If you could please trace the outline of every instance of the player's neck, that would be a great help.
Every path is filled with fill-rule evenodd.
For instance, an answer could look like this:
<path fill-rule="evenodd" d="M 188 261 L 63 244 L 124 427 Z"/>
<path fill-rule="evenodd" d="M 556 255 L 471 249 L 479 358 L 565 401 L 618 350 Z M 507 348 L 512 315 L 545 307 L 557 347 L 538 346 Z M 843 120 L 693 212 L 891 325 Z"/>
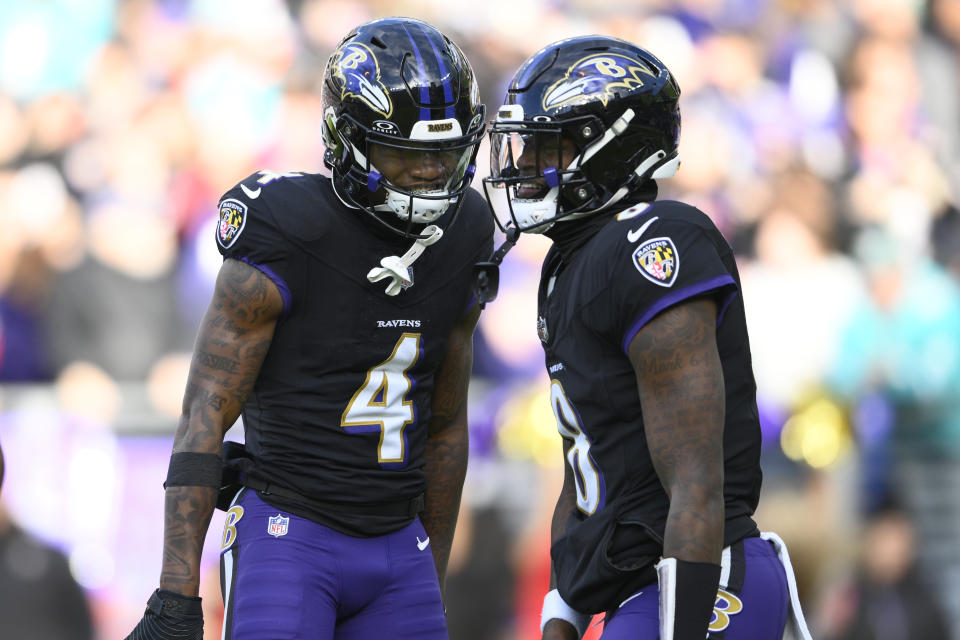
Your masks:
<path fill-rule="evenodd" d="M 601 212 L 586 218 L 575 220 L 557 222 L 543 234 L 551 239 L 565 262 L 570 260 L 575 253 L 595 235 L 604 226 L 608 223 L 615 213 L 611 212 Z"/>
<path fill-rule="evenodd" d="M 654 180 L 647 180 L 643 185 L 633 191 L 606 211 L 602 211 L 583 219 L 556 222 L 544 235 L 551 239 L 565 261 L 569 261 L 572 256 L 604 226 L 615 214 L 640 202 L 652 202 L 658 196 L 658 186 Z"/>
<path fill-rule="evenodd" d="M 355 213 L 360 216 L 361 222 L 368 230 L 372 234 L 391 245 L 408 245 L 414 240 L 392 230 L 372 218 L 377 215 L 394 229 L 399 229 L 412 234 L 420 234 L 426 225 L 414 223 L 409 226 L 398 217 L 388 212 L 379 212 L 375 214 L 359 210 Z"/>

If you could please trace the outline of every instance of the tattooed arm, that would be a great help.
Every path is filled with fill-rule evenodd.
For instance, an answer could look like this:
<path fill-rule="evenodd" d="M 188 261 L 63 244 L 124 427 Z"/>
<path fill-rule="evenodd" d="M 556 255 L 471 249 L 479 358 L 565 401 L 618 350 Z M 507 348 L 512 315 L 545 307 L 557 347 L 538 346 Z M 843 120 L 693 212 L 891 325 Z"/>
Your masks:
<path fill-rule="evenodd" d="M 276 322 L 283 308 L 283 301 L 275 285 L 260 271 L 240 261 L 228 259 L 223 264 L 218 275 L 213 297 L 200 326 L 183 401 L 182 413 L 172 451 L 219 454 L 225 433 L 237 419 L 253 386 L 272 339 Z M 194 597 L 198 593 L 201 550 L 217 499 L 217 490 L 211 487 L 191 486 L 171 486 L 166 489 L 163 559 L 160 589 Z"/>
<path fill-rule="evenodd" d="M 724 520 L 723 484 L 723 436 L 725 413 L 725 396 L 723 374 L 716 342 L 716 304 L 710 299 L 698 298 L 670 308 L 657 316 L 636 335 L 629 348 L 629 357 L 635 371 L 641 403 L 647 443 L 656 472 L 670 500 L 662 555 L 690 562 L 719 564 L 722 547 Z"/>
<path fill-rule="evenodd" d="M 444 358 L 436 372 L 428 439 L 425 452 L 425 470 L 427 485 L 422 523 L 428 535 L 442 594 L 444 590 L 446 569 L 453 540 L 468 457 L 467 396 L 473 356 L 472 337 L 481 311 L 476 304 L 458 323 L 449 336 Z"/>

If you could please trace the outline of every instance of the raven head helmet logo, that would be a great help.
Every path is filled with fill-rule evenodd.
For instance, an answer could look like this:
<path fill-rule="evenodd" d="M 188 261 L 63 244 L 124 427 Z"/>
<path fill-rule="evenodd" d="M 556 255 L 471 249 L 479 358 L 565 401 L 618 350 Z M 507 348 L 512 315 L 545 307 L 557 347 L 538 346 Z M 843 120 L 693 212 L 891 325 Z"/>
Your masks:
<path fill-rule="evenodd" d="M 345 45 L 339 50 L 333 67 L 335 76 L 342 82 L 341 99 L 351 96 L 363 101 L 372 109 L 387 118 L 391 117 L 393 106 L 389 94 L 381 79 L 381 73 L 377 59 L 369 47 L 362 43 L 352 42 Z"/>
<path fill-rule="evenodd" d="M 548 88 L 544 95 L 542 106 L 544 110 L 550 110 L 569 105 L 599 100 L 604 106 L 618 91 L 629 92 L 645 85 L 645 78 L 656 79 L 655 75 L 648 65 L 636 59 L 617 53 L 601 53 L 582 58 L 572 65 L 561 79 Z"/>

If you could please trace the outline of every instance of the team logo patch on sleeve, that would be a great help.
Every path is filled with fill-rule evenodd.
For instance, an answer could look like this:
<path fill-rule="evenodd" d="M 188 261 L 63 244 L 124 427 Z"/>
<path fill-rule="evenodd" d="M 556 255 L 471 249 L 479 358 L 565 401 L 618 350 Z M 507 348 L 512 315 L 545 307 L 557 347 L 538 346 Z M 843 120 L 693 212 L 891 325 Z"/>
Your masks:
<path fill-rule="evenodd" d="M 671 239 L 666 237 L 662 237 L 649 240 L 639 245 L 633 254 L 633 263 L 643 276 L 655 284 L 666 287 L 671 287 L 676 280 L 679 268 L 679 256 L 675 246 Z"/>
<path fill-rule="evenodd" d="M 225 249 L 230 248 L 236 241 L 243 229 L 247 218 L 247 206 L 243 203 L 234 199 L 224 199 L 219 206 L 219 221 L 217 235 L 218 243 Z"/>

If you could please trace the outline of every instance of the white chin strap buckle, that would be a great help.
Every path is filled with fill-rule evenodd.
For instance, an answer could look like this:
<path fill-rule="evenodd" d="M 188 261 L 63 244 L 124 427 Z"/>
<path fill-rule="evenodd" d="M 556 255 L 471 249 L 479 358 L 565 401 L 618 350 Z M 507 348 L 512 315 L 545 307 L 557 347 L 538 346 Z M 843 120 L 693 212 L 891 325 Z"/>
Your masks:
<path fill-rule="evenodd" d="M 381 259 L 380 266 L 372 269 L 367 273 L 367 278 L 372 284 L 388 278 L 391 279 L 385 291 L 387 295 L 396 296 L 404 289 L 412 286 L 413 282 L 410 267 L 422 254 L 426 247 L 436 243 L 443 234 L 443 230 L 435 225 L 430 225 L 423 230 L 427 237 L 418 239 L 402 257 L 394 256 L 388 256 Z"/>

